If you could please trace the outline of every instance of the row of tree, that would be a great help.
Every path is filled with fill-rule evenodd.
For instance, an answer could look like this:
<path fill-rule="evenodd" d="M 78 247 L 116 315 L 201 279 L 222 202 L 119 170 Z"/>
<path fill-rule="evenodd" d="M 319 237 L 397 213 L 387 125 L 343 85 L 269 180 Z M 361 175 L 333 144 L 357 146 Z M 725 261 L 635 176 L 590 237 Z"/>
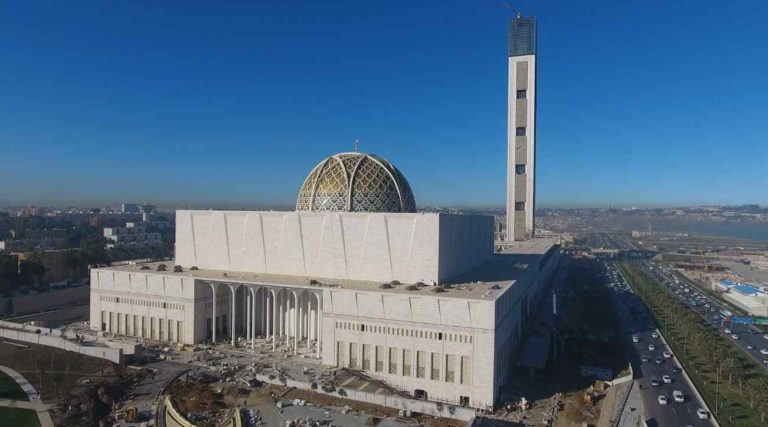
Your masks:
<path fill-rule="evenodd" d="M 719 421 L 731 423 L 736 422 L 740 425 L 764 425 L 768 411 L 768 376 L 763 368 L 756 364 L 731 342 L 723 338 L 719 332 L 703 320 L 701 316 L 688 308 L 661 283 L 631 262 L 622 262 L 619 267 L 632 288 L 650 310 L 663 334 L 708 404 L 717 413 Z M 746 403 L 750 409 L 746 410 L 742 403 Z"/>

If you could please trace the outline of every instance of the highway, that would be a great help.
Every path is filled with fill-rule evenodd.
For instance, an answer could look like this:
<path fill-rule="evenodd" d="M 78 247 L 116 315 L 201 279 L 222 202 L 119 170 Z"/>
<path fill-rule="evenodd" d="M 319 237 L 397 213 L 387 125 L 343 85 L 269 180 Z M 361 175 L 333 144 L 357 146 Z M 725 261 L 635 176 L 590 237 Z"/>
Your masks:
<path fill-rule="evenodd" d="M 684 281 L 677 279 L 668 269 L 663 268 L 652 262 L 648 261 L 642 264 L 646 271 L 650 273 L 668 288 L 670 292 L 683 302 L 688 309 L 698 314 L 709 324 L 717 329 L 737 347 L 741 349 L 758 364 L 768 370 L 768 336 L 755 327 L 747 325 L 733 324 L 729 322 L 724 322 L 720 312 L 728 309 L 721 301 L 705 294 L 695 287 Z M 697 305 L 693 305 L 692 301 L 696 301 Z M 686 287 L 689 291 L 685 292 Z"/>
<path fill-rule="evenodd" d="M 705 413 L 706 419 L 700 418 L 697 411 L 706 409 L 705 405 L 697 396 L 692 385 L 682 373 L 674 355 L 655 328 L 653 321 L 639 298 L 633 293 L 620 274 L 613 261 L 605 263 L 613 292 L 614 300 L 618 308 L 621 326 L 626 333 L 626 341 L 627 357 L 632 365 L 635 381 L 640 390 L 645 407 L 647 419 L 653 419 L 658 426 L 713 426 L 708 410 Z M 674 390 L 682 392 L 684 401 L 680 403 L 673 399 Z M 664 396 L 668 402 L 664 405 L 659 402 L 659 396 Z M 663 380 L 663 376 L 668 376 L 671 382 L 666 384 Z M 669 354 L 669 358 L 664 357 L 665 352 Z"/>

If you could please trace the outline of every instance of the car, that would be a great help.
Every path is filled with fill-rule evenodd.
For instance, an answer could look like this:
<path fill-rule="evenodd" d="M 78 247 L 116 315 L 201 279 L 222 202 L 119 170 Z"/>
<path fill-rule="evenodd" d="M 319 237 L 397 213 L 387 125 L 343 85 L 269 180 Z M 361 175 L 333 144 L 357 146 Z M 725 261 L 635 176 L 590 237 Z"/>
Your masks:
<path fill-rule="evenodd" d="M 672 356 L 671 352 L 667 351 L 664 351 L 662 354 L 664 358 L 668 359 L 672 357 Z"/>
<path fill-rule="evenodd" d="M 667 405 L 668 403 L 667 397 L 663 395 L 659 395 L 657 399 L 658 403 L 661 405 Z"/>
<path fill-rule="evenodd" d="M 654 377 L 656 376 L 652 377 L 650 381 L 652 386 L 656 387 L 661 385 L 661 379 L 658 377 Z"/>
<path fill-rule="evenodd" d="M 709 412 L 702 408 L 698 408 L 696 412 L 697 415 L 699 419 L 708 419 L 709 417 Z"/>
<path fill-rule="evenodd" d="M 658 338 L 659 334 L 658 336 L 658 332 L 654 331 L 652 334 L 653 339 L 654 338 Z"/>
<path fill-rule="evenodd" d="M 658 356 L 655 359 L 655 363 L 659 364 L 663 363 L 664 359 L 662 357 Z"/>
<path fill-rule="evenodd" d="M 649 351 L 653 351 L 655 350 L 655 346 L 653 344 L 649 344 L 651 345 L 648 345 L 648 349 Z"/>
<path fill-rule="evenodd" d="M 668 375 L 663 375 L 662 378 L 663 383 L 667 384 L 671 384 L 672 382 L 672 377 Z"/>
<path fill-rule="evenodd" d="M 639 341 L 639 337 L 635 335 L 632 336 L 632 340 L 634 343 L 638 343 Z"/>
<path fill-rule="evenodd" d="M 764 334 L 763 337 L 763 338 L 768 340 L 768 334 Z"/>
<path fill-rule="evenodd" d="M 768 349 L 762 349 L 761 348 L 760 353 L 764 355 L 768 355 Z"/>
<path fill-rule="evenodd" d="M 673 373 L 678 373 L 682 372 L 682 369 L 678 366 L 673 366 L 671 370 L 672 370 Z"/>
<path fill-rule="evenodd" d="M 749 350 L 754 350 L 754 346 L 752 345 L 748 345 L 745 347 Z"/>
<path fill-rule="evenodd" d="M 739 338 L 740 337 L 736 334 L 731 334 L 730 337 L 735 340 L 738 340 Z"/>
<path fill-rule="evenodd" d="M 674 390 L 673 393 L 673 400 L 678 403 L 683 403 L 685 399 L 684 398 L 684 394 L 679 390 Z"/>
<path fill-rule="evenodd" d="M 641 361 L 644 363 L 649 361 L 649 357 L 647 355 L 643 354 L 642 356 L 641 354 Z"/>
<path fill-rule="evenodd" d="M 732 333 L 731 329 L 727 328 L 725 328 L 724 331 L 726 334 L 730 334 Z"/>
<path fill-rule="evenodd" d="M 763 364 L 764 364 L 768 365 L 768 359 L 763 359 Z"/>

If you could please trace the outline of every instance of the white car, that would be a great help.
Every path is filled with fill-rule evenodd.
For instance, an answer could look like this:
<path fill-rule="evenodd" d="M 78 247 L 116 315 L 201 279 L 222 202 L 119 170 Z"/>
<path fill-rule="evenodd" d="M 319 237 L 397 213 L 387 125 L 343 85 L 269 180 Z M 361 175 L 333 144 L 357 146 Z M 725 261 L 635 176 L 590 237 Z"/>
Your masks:
<path fill-rule="evenodd" d="M 658 333 L 654 331 L 652 334 L 653 339 L 654 338 L 658 338 Z"/>
<path fill-rule="evenodd" d="M 698 408 L 696 412 L 697 416 L 701 419 L 708 419 L 709 417 L 709 412 L 702 408 Z"/>
<path fill-rule="evenodd" d="M 731 334 L 731 338 L 735 340 L 738 340 L 739 338 L 740 337 L 736 334 Z"/>
<path fill-rule="evenodd" d="M 762 349 L 761 348 L 760 353 L 764 355 L 768 355 L 768 350 L 766 349 Z"/>
<path fill-rule="evenodd" d="M 677 390 L 674 390 L 673 393 L 673 400 L 678 403 L 684 403 L 684 395 L 681 391 Z"/>
<path fill-rule="evenodd" d="M 657 399 L 658 403 L 661 405 L 667 405 L 668 403 L 667 397 L 663 395 L 659 395 Z"/>
<path fill-rule="evenodd" d="M 764 334 L 763 337 L 763 338 L 768 340 L 768 334 Z"/>
<path fill-rule="evenodd" d="M 749 350 L 754 350 L 754 346 L 751 345 L 747 345 L 747 347 L 745 347 Z"/>
<path fill-rule="evenodd" d="M 663 383 L 667 384 L 671 384 L 672 383 L 672 379 L 671 376 L 667 375 L 663 375 L 662 378 Z"/>
<path fill-rule="evenodd" d="M 635 335 L 631 337 L 633 338 L 632 339 L 634 343 L 638 343 L 639 341 L 639 337 Z"/>
<path fill-rule="evenodd" d="M 652 386 L 656 387 L 661 385 L 661 379 L 658 377 L 652 377 L 650 381 Z"/>
<path fill-rule="evenodd" d="M 727 328 L 725 328 L 724 331 L 726 334 L 730 334 L 732 333 L 731 329 Z"/>
<path fill-rule="evenodd" d="M 652 344 L 651 343 L 648 347 L 649 352 L 650 351 L 654 351 L 655 350 L 655 346 Z"/>

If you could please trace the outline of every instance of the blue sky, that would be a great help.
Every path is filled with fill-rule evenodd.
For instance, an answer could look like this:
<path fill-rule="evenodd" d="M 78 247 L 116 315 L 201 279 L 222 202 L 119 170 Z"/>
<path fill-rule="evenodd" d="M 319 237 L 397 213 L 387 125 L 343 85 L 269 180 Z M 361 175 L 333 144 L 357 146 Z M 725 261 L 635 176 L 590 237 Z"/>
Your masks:
<path fill-rule="evenodd" d="M 91 205 L 143 200 L 166 206 L 291 207 L 305 174 L 326 155 L 352 149 L 354 138 L 361 138 L 361 151 L 377 153 L 395 163 L 410 180 L 419 205 L 502 206 L 505 194 L 507 9 L 504 1 L 349 1 L 148 2 L 134 1 L 48 2 L 6 2 L 0 9 L 0 150 L 5 156 L 0 167 L 0 199 L 8 203 Z M 525 14 L 536 15 L 539 23 L 538 206 L 674 205 L 708 203 L 768 203 L 768 1 L 516 1 Z"/>

